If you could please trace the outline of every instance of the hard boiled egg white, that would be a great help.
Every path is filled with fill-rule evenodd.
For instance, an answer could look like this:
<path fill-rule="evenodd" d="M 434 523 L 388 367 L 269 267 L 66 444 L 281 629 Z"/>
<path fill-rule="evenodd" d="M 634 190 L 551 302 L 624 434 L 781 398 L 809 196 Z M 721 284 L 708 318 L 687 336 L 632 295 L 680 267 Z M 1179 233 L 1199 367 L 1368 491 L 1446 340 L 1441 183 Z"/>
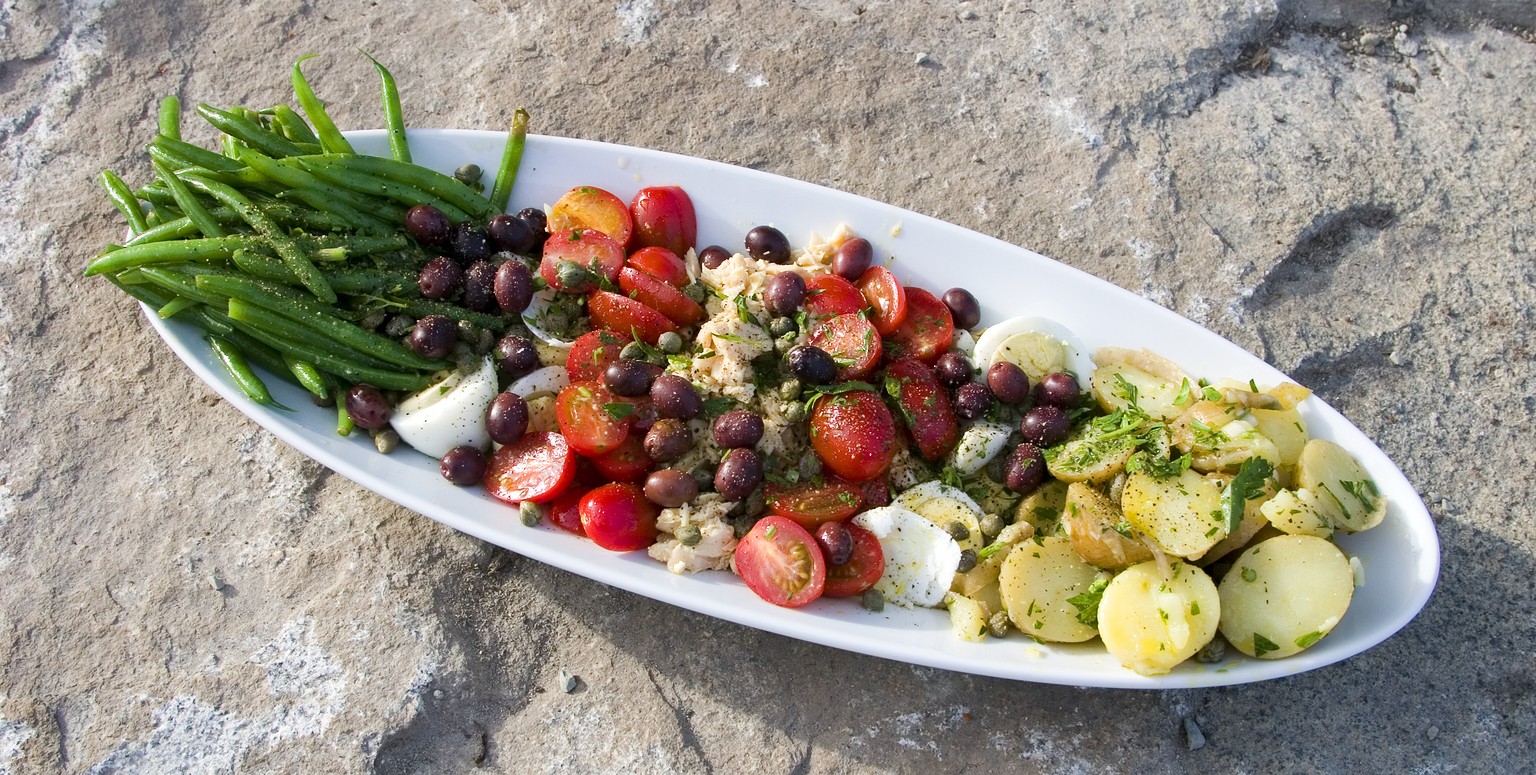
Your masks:
<path fill-rule="evenodd" d="M 439 458 L 455 447 L 463 445 L 484 449 L 490 441 L 485 425 L 485 412 L 497 393 L 497 376 L 490 358 L 482 358 L 478 366 L 457 370 L 438 383 L 408 398 L 399 404 L 391 418 L 391 426 L 405 443 L 434 458 Z"/>
<path fill-rule="evenodd" d="M 887 601 L 904 606 L 935 606 L 941 603 L 949 589 L 959 563 L 961 550 L 958 544 L 946 531 L 922 516 L 901 506 L 887 506 L 869 510 L 854 517 L 852 521 L 871 532 L 879 541 L 885 560 L 885 572 L 874 587 L 886 596 Z"/>
<path fill-rule="evenodd" d="M 1027 362 L 1018 362 L 1027 359 L 1026 352 L 1033 349 L 1030 335 L 1042 335 L 1051 342 L 1059 343 L 1064 350 L 1064 366 L 1085 383 L 1094 370 L 1094 363 L 1082 343 L 1070 330 L 1053 320 L 1036 316 L 1020 316 L 1005 320 L 986 329 L 976 341 L 973 362 L 983 372 L 999 359 L 1005 358 L 1021 366 L 1033 381 L 1042 375 L 1033 373 Z"/>

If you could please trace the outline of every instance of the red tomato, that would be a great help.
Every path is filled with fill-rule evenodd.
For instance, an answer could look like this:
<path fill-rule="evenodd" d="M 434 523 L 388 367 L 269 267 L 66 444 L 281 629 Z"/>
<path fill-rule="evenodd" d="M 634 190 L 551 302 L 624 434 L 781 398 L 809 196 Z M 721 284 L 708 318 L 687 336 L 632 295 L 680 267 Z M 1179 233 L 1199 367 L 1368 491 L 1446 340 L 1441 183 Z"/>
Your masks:
<path fill-rule="evenodd" d="M 609 365 L 618 359 L 624 345 L 632 341 L 629 334 L 606 330 L 597 330 L 582 335 L 576 339 L 568 353 L 566 367 L 570 382 L 599 381 Z"/>
<path fill-rule="evenodd" d="M 766 502 L 771 512 L 791 519 L 810 530 L 825 522 L 845 520 L 862 509 L 861 490 L 859 486 L 837 479 L 828 479 L 821 483 L 809 481 L 786 486 L 769 483 L 765 488 Z"/>
<path fill-rule="evenodd" d="M 920 288 L 907 288 L 908 315 L 891 339 L 898 345 L 895 355 L 915 357 L 929 364 L 951 348 L 954 335 L 954 326 L 951 313 L 943 301 L 929 292 Z"/>
<path fill-rule="evenodd" d="M 642 437 L 631 433 L 613 450 L 609 453 L 591 458 L 593 463 L 606 479 L 612 481 L 627 481 L 634 482 L 644 479 L 654 464 L 644 450 Z"/>
<path fill-rule="evenodd" d="M 619 244 L 601 232 L 590 229 L 569 229 L 560 231 L 553 231 L 544 244 L 539 274 L 551 288 L 572 293 L 586 293 L 599 285 L 596 279 L 572 284 L 561 279 L 560 272 L 562 262 L 570 262 L 606 279 L 610 283 L 615 281 L 625 261 L 623 249 Z"/>
<path fill-rule="evenodd" d="M 547 432 L 531 432 L 525 434 L 514 443 L 501 448 L 493 455 L 487 468 L 485 487 L 491 495 L 501 500 L 515 504 L 525 500 L 536 502 L 547 502 L 562 493 L 575 477 L 577 457 L 564 437 L 557 433 Z"/>
<path fill-rule="evenodd" d="M 632 253 L 627 260 L 627 265 L 680 289 L 686 286 L 689 282 L 685 263 L 677 254 L 663 247 L 653 246 L 642 248 Z"/>
<path fill-rule="evenodd" d="M 556 398 L 556 417 L 561 433 L 576 451 L 589 457 L 601 456 L 618 448 L 628 435 L 629 425 L 627 419 L 616 419 L 614 414 L 610 413 L 609 406 L 621 403 L 598 382 L 576 382 L 562 389 Z"/>
<path fill-rule="evenodd" d="M 662 313 L 638 301 L 619 294 L 599 290 L 592 293 L 588 299 L 588 311 L 597 326 L 611 330 L 634 332 L 648 344 L 654 345 L 662 333 L 676 330 L 676 326 Z"/>
<path fill-rule="evenodd" d="M 609 237 L 622 248 L 629 242 L 633 229 L 633 222 L 629 211 L 621 199 L 606 190 L 589 186 L 579 186 L 570 190 L 553 205 L 547 219 L 547 229 L 551 235 L 576 229 L 599 231 Z"/>
<path fill-rule="evenodd" d="M 813 327 L 807 341 L 832 356 L 838 367 L 836 379 L 842 381 L 862 379 L 872 373 L 880 362 L 883 350 L 882 341 L 873 325 L 860 314 L 841 314 L 826 320 Z"/>
<path fill-rule="evenodd" d="M 896 428 L 894 420 L 880 397 L 872 391 L 854 390 L 822 397 L 815 402 L 809 419 L 811 443 L 820 458 L 833 473 L 852 482 L 866 482 L 882 476 L 888 468 L 896 450 Z"/>
<path fill-rule="evenodd" d="M 883 551 L 877 538 L 865 528 L 849 522 L 845 526 L 853 537 L 853 552 L 848 562 L 842 565 L 827 567 L 824 595 L 828 597 L 851 597 L 861 594 L 875 585 L 883 574 L 885 563 Z"/>
<path fill-rule="evenodd" d="M 856 284 L 864 299 L 872 310 L 871 321 L 878 332 L 883 336 L 894 333 L 904 321 L 907 315 L 907 299 L 905 289 L 889 270 L 881 266 L 874 266 L 867 269 Z"/>
<path fill-rule="evenodd" d="M 680 256 L 696 245 L 697 227 L 695 210 L 690 198 L 683 189 L 677 186 L 644 187 L 635 196 L 630 206 L 634 223 L 633 244 L 638 247 L 663 247 Z"/>
<path fill-rule="evenodd" d="M 547 515 L 550 522 L 567 531 L 580 536 L 586 536 L 581 524 L 578 507 L 581 499 L 591 488 L 573 486 L 549 503 L 547 510 Z"/>
<path fill-rule="evenodd" d="M 822 595 L 826 576 L 826 562 L 816 539 L 803 527 L 784 516 L 771 515 L 761 518 L 735 548 L 734 560 L 737 572 L 752 591 L 768 602 L 785 607 L 801 607 Z"/>
<path fill-rule="evenodd" d="M 580 522 L 587 536 L 600 546 L 613 551 L 629 551 L 643 549 L 651 545 L 657 536 L 656 520 L 659 515 L 659 507 L 647 499 L 639 486 L 631 483 L 611 483 L 596 488 L 586 494 L 579 503 Z"/>
<path fill-rule="evenodd" d="M 952 409 L 948 393 L 938 381 L 929 367 L 913 358 L 904 358 L 889 365 L 885 371 L 884 389 L 896 402 L 903 420 L 910 432 L 923 458 L 931 462 L 940 460 L 955 446 L 959 436 L 956 418 Z"/>
<path fill-rule="evenodd" d="M 694 325 L 705 318 L 704 309 L 673 286 L 657 278 L 627 266 L 619 272 L 619 287 L 630 297 L 662 313 L 673 322 L 682 326 Z"/>
<path fill-rule="evenodd" d="M 803 307 L 809 315 L 820 317 L 856 313 L 864 309 L 865 299 L 856 286 L 838 275 L 828 274 L 816 276 L 807 281 L 807 293 Z"/>

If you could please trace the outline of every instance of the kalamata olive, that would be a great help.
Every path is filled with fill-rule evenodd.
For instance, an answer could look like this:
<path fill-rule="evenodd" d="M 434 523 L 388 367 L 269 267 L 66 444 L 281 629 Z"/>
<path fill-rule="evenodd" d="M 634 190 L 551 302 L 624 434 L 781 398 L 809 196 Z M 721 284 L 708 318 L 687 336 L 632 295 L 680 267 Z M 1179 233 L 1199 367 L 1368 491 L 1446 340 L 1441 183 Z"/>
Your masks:
<path fill-rule="evenodd" d="M 852 282 L 861 278 L 871 265 L 873 260 L 873 247 L 866 239 L 857 237 L 845 241 L 835 252 L 831 266 L 834 273 Z"/>
<path fill-rule="evenodd" d="M 714 419 L 711 427 L 712 435 L 716 443 L 723 448 L 754 447 L 761 439 L 764 432 L 764 424 L 761 417 L 746 409 L 735 409 L 724 413 Z"/>
<path fill-rule="evenodd" d="M 345 407 L 349 416 L 357 426 L 366 430 L 374 430 L 388 425 L 391 410 L 388 401 L 376 387 L 366 384 L 358 384 L 349 389 L 345 398 Z"/>
<path fill-rule="evenodd" d="M 846 564 L 851 558 L 853 547 L 853 541 L 852 534 L 842 522 L 833 521 L 823 523 L 816 528 L 815 536 L 823 551 L 828 565 L 833 566 L 840 566 Z"/>
<path fill-rule="evenodd" d="M 1033 444 L 1025 442 L 1018 445 L 1007 459 L 1005 470 L 1005 485 L 1019 494 L 1028 495 L 1043 483 L 1047 470 L 1045 458 L 1041 449 Z"/>
<path fill-rule="evenodd" d="M 1077 380 L 1072 374 L 1059 372 L 1043 376 L 1035 389 L 1035 398 L 1037 403 L 1053 405 L 1066 409 L 1076 407 L 1080 400 L 1081 389 Z"/>
<path fill-rule="evenodd" d="M 439 359 L 448 356 L 453 350 L 458 338 L 458 329 L 456 321 L 443 315 L 428 315 L 417 320 L 408 338 L 409 347 L 424 358 Z"/>
<path fill-rule="evenodd" d="M 984 415 L 991 409 L 993 402 L 992 394 L 987 387 L 979 383 L 969 383 L 959 387 L 956 391 L 953 406 L 956 414 L 965 419 L 975 419 Z"/>
<path fill-rule="evenodd" d="M 542 243 L 547 236 L 547 216 L 542 209 L 532 207 L 521 210 L 517 213 L 517 217 L 521 219 L 527 224 L 537 243 Z"/>
<path fill-rule="evenodd" d="M 519 254 L 529 254 L 538 243 L 537 238 L 527 222 L 522 218 L 507 214 L 498 214 L 490 219 L 487 224 L 487 235 L 491 245 L 495 251 L 507 251 Z"/>
<path fill-rule="evenodd" d="M 972 375 L 972 363 L 962 352 L 950 351 L 941 355 L 934 363 L 934 373 L 939 382 L 949 388 L 957 388 L 971 381 Z"/>
<path fill-rule="evenodd" d="M 486 417 L 486 429 L 491 439 L 498 444 L 507 445 L 517 441 L 526 431 L 529 423 L 530 415 L 526 401 L 514 392 L 503 392 L 498 394 L 487 408 Z"/>
<path fill-rule="evenodd" d="M 956 329 L 971 329 L 978 325 L 980 320 L 980 310 L 979 303 L 973 294 L 962 288 L 951 288 L 943 295 L 942 300 L 949 309 Z"/>
<path fill-rule="evenodd" d="M 698 257 L 704 267 L 712 269 L 717 268 L 725 261 L 731 257 L 731 253 L 723 247 L 716 245 L 712 245 L 705 248 L 698 253 Z"/>
<path fill-rule="evenodd" d="M 450 237 L 452 250 L 462 263 L 472 263 L 488 259 L 491 253 L 489 240 L 484 228 L 470 221 L 464 221 L 455 226 Z"/>
<path fill-rule="evenodd" d="M 771 226 L 764 225 L 755 227 L 747 233 L 743 245 L 754 259 L 776 264 L 788 264 L 791 260 L 791 246 L 786 236 L 779 230 Z"/>
<path fill-rule="evenodd" d="M 463 270 L 457 263 L 446 257 L 436 256 L 423 265 L 418 276 L 418 288 L 424 297 L 430 299 L 444 299 L 456 292 L 463 286 Z"/>
<path fill-rule="evenodd" d="M 1070 421 L 1066 412 L 1059 407 L 1052 405 L 1040 405 L 1032 408 L 1025 414 L 1020 424 L 1020 431 L 1025 440 L 1041 447 L 1053 446 L 1065 440 L 1070 430 Z"/>
<path fill-rule="evenodd" d="M 998 361 L 989 368 L 986 377 L 986 383 L 996 399 L 1002 403 L 1011 405 L 1021 403 L 1029 396 L 1030 386 L 1028 377 L 1020 367 L 1008 361 Z"/>
<path fill-rule="evenodd" d="M 430 246 L 441 246 L 447 242 L 452 230 L 452 222 L 438 209 L 430 205 L 416 205 L 408 210 L 405 216 L 405 226 L 408 233 L 420 243 Z"/>
<path fill-rule="evenodd" d="M 496 266 L 489 261 L 481 260 L 471 264 L 465 272 L 462 305 L 474 311 L 489 313 L 498 311 L 499 307 L 495 294 Z"/>
<path fill-rule="evenodd" d="M 494 349 L 494 354 L 497 368 L 503 375 L 514 378 L 523 376 L 539 366 L 540 361 L 537 349 L 533 342 L 525 337 L 516 334 L 506 336 L 497 342 Z"/>
<path fill-rule="evenodd" d="M 502 312 L 513 314 L 521 314 L 530 304 L 534 290 L 531 270 L 522 261 L 514 259 L 504 262 L 496 268 L 493 286 L 494 296 Z"/>
<path fill-rule="evenodd" d="M 693 477 L 683 471 L 667 468 L 652 472 L 645 481 L 643 490 L 647 499 L 665 508 L 676 508 L 688 503 L 698 494 L 698 487 Z"/>
<path fill-rule="evenodd" d="M 799 345 L 789 350 L 786 356 L 786 367 L 805 384 L 816 385 L 829 384 L 836 379 L 837 364 L 830 354 L 816 346 L 810 345 Z"/>
<path fill-rule="evenodd" d="M 685 420 L 692 419 L 702 410 L 702 400 L 692 383 L 680 376 L 673 374 L 666 374 L 655 379 L 651 386 L 650 396 L 659 416 Z"/>
<path fill-rule="evenodd" d="M 451 448 L 440 460 L 440 473 L 448 481 L 459 486 L 469 486 L 481 482 L 484 478 L 487 466 L 486 458 L 480 449 L 469 445 L 463 445 Z"/>
<path fill-rule="evenodd" d="M 655 421 L 643 439 L 643 446 L 648 457 L 659 463 L 668 463 L 681 457 L 691 449 L 694 443 L 691 431 L 685 421 L 669 418 L 663 418 Z"/>
<path fill-rule="evenodd" d="M 650 389 L 658 368 L 642 361 L 619 359 L 612 362 L 603 372 L 602 379 L 605 387 L 615 395 L 627 397 L 634 397 L 645 395 Z"/>
<path fill-rule="evenodd" d="M 806 284 L 804 278 L 792 270 L 775 274 L 766 284 L 763 297 L 765 305 L 769 313 L 775 316 L 789 316 L 799 309 L 806 296 Z"/>
<path fill-rule="evenodd" d="M 736 501 L 744 499 L 763 482 L 764 473 L 762 458 L 756 451 L 746 448 L 736 448 L 728 451 L 723 458 L 715 474 L 714 481 L 715 490 L 726 500 Z"/>

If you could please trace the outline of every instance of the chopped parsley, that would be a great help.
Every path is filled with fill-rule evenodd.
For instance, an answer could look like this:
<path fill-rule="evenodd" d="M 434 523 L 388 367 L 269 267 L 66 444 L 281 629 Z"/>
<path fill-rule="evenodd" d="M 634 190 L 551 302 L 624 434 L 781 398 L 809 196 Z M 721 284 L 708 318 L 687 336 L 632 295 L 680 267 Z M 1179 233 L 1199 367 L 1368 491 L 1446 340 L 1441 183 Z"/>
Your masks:
<path fill-rule="evenodd" d="M 1131 406 L 1138 406 L 1139 391 L 1136 385 L 1128 380 L 1119 372 L 1115 372 L 1116 385 L 1115 394 L 1124 400 Z"/>
<path fill-rule="evenodd" d="M 624 402 L 611 402 L 602 404 L 604 410 L 610 417 L 616 421 L 621 421 L 627 418 L 636 411 L 635 405 Z"/>
<path fill-rule="evenodd" d="M 761 324 L 757 318 L 748 309 L 745 296 L 741 295 L 734 296 L 734 302 L 737 312 L 738 317 L 742 322 L 760 326 Z"/>
<path fill-rule="evenodd" d="M 1307 648 L 1319 641 L 1323 637 L 1323 633 L 1319 631 L 1312 631 L 1297 638 L 1294 642 L 1297 647 L 1303 649 Z"/>
<path fill-rule="evenodd" d="M 1109 583 L 1109 578 L 1095 578 L 1086 591 L 1078 595 L 1068 598 L 1067 602 L 1076 608 L 1078 621 L 1090 627 L 1096 627 L 1098 623 L 1098 610 L 1105 589 Z"/>
<path fill-rule="evenodd" d="M 1192 420 L 1191 427 L 1196 444 L 1208 448 L 1213 449 L 1228 441 L 1229 437 L 1220 430 L 1213 428 L 1198 420 Z"/>
<path fill-rule="evenodd" d="M 1279 650 L 1279 646 L 1264 636 L 1258 633 L 1254 633 L 1253 640 L 1254 653 L 1256 657 L 1261 657 L 1268 653 Z"/>
<path fill-rule="evenodd" d="M 1223 493 L 1222 502 L 1225 517 L 1226 529 L 1229 534 L 1236 531 L 1246 512 L 1247 502 L 1261 496 L 1267 481 L 1273 473 L 1273 467 L 1268 460 L 1261 457 L 1253 457 L 1244 461 L 1237 474 Z"/>

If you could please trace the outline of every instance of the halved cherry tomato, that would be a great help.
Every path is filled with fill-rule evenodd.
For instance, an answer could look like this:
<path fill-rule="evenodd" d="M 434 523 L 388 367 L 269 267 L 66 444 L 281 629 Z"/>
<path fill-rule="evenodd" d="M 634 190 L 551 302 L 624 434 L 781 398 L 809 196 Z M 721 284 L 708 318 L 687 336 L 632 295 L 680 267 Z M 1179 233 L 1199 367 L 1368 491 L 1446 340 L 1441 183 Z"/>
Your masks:
<path fill-rule="evenodd" d="M 878 394 L 865 390 L 853 390 L 847 392 L 824 396 L 815 401 L 810 416 L 810 437 L 813 449 L 832 472 L 846 480 L 857 483 L 873 480 L 885 473 L 894 457 L 896 446 L 896 423 Z"/>
<path fill-rule="evenodd" d="M 515 442 L 498 450 L 490 460 L 484 482 L 487 491 L 498 499 L 515 504 L 525 500 L 536 502 L 546 502 L 558 496 L 570 485 L 575 476 L 577 456 L 565 438 L 560 433 L 546 432 L 531 432 L 525 434 Z"/>
<path fill-rule="evenodd" d="M 645 478 L 654 464 L 644 450 L 642 437 L 631 433 L 613 450 L 605 454 L 591 458 L 593 463 L 606 479 L 613 481 L 638 481 Z"/>
<path fill-rule="evenodd" d="M 632 253 L 625 264 L 680 289 L 689 283 L 685 262 L 675 253 L 665 247 L 651 246 L 642 248 Z"/>
<path fill-rule="evenodd" d="M 677 330 L 672 321 L 660 312 L 638 301 L 619 294 L 600 290 L 592 292 L 588 299 L 588 311 L 595 324 L 603 328 L 634 333 L 647 343 L 654 345 L 661 334 Z"/>
<path fill-rule="evenodd" d="M 883 336 L 891 334 L 899 328 L 907 316 L 907 302 L 906 291 L 892 273 L 883 266 L 873 266 L 867 270 L 855 284 L 872 311 L 870 318 L 877 331 Z"/>
<path fill-rule="evenodd" d="M 864 508 L 876 508 L 890 505 L 892 500 L 890 489 L 887 482 L 882 477 L 862 483 L 860 487 Z"/>
<path fill-rule="evenodd" d="M 857 313 L 863 309 L 865 304 L 865 298 L 854 284 L 836 274 L 816 275 L 807 282 L 807 290 L 803 307 L 808 314 L 819 317 Z"/>
<path fill-rule="evenodd" d="M 848 562 L 842 565 L 828 566 L 824 590 L 825 597 L 851 597 L 861 594 L 875 585 L 884 573 L 885 561 L 879 540 L 865 528 L 848 522 L 845 526 L 853 537 L 853 552 Z"/>
<path fill-rule="evenodd" d="M 805 605 L 821 596 L 826 579 L 826 563 L 822 552 L 814 537 L 802 526 L 783 516 L 769 515 L 760 519 L 738 544 L 734 554 L 736 570 L 748 587 L 762 599 L 779 606 L 796 607 Z"/>
<path fill-rule="evenodd" d="M 610 364 L 619 359 L 623 346 L 633 341 L 627 333 L 605 330 L 596 330 L 584 334 L 577 338 L 568 352 L 566 367 L 570 382 L 595 381 L 601 380 L 604 372 Z"/>
<path fill-rule="evenodd" d="M 812 328 L 807 342 L 823 350 L 832 356 L 838 367 L 836 380 L 843 381 L 860 379 L 872 373 L 878 365 L 882 356 L 882 341 L 873 325 L 860 314 L 843 314 L 827 319 Z"/>
<path fill-rule="evenodd" d="M 613 551 L 629 551 L 643 549 L 654 543 L 657 533 L 656 522 L 660 508 L 645 497 L 641 488 L 633 483 L 610 483 L 593 489 L 582 498 L 578 507 L 581 524 L 587 536 L 600 546 Z"/>
<path fill-rule="evenodd" d="M 618 448 L 628 435 L 629 425 L 626 412 L 625 419 L 618 419 L 608 406 L 622 404 L 598 382 L 576 382 L 562 389 L 556 398 L 556 417 L 561 433 L 576 451 L 589 457 L 601 456 Z"/>
<path fill-rule="evenodd" d="M 565 193 L 551 208 L 547 221 L 547 228 L 550 234 L 556 234 L 574 229 L 595 230 L 608 236 L 621 247 L 628 245 L 633 229 L 633 222 L 629 210 L 620 198 L 605 190 L 590 186 L 578 186 Z"/>
<path fill-rule="evenodd" d="M 571 293 L 585 293 L 598 286 L 599 281 L 596 277 L 574 282 L 561 274 L 561 265 L 566 261 L 604 278 L 610 283 L 615 282 L 626 259 L 621 245 L 601 232 L 590 229 L 568 229 L 552 232 L 544 244 L 539 274 L 551 288 Z"/>
<path fill-rule="evenodd" d="M 638 247 L 660 246 L 680 256 L 696 245 L 697 228 L 696 213 L 690 198 L 683 189 L 677 186 L 644 187 L 635 196 L 630 205 L 634 223 L 633 244 Z"/>
<path fill-rule="evenodd" d="M 954 335 L 954 326 L 951 313 L 942 300 L 922 288 L 907 288 L 908 315 L 906 319 L 891 338 L 898 346 L 893 355 L 914 357 L 926 363 L 931 363 L 951 347 Z"/>
<path fill-rule="evenodd" d="M 626 266 L 619 273 L 619 285 L 626 295 L 664 314 L 667 318 L 681 326 L 693 325 L 703 320 L 706 314 L 703 308 L 672 285 L 636 269 Z"/>
<path fill-rule="evenodd" d="M 884 389 L 895 401 L 904 422 L 924 459 L 933 462 L 942 459 L 954 446 L 958 439 L 957 421 L 952 408 L 947 391 L 937 380 L 931 368 L 914 358 L 904 358 L 890 364 L 885 370 Z"/>
<path fill-rule="evenodd" d="M 581 524 L 579 512 L 579 502 L 591 488 L 585 487 L 573 485 L 549 503 L 546 511 L 549 521 L 556 526 L 579 536 L 585 536 L 585 532 Z"/>
<path fill-rule="evenodd" d="M 825 522 L 844 520 L 858 512 L 862 507 L 861 488 L 857 485 L 833 478 L 820 482 L 808 481 L 786 486 L 769 483 L 765 488 L 765 499 L 770 512 L 790 518 L 810 530 Z"/>

